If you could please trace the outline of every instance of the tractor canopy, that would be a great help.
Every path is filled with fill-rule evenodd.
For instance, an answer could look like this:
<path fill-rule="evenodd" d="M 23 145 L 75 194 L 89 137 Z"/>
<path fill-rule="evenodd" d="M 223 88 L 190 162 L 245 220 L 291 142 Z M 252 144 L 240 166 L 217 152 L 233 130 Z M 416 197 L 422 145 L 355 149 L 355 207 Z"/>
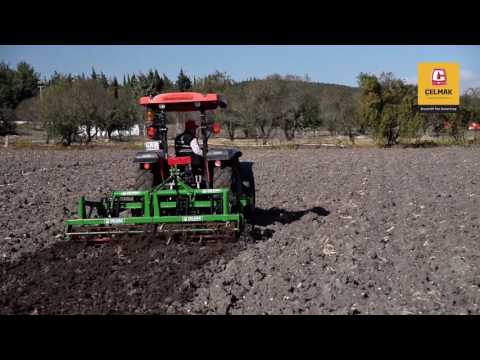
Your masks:
<path fill-rule="evenodd" d="M 145 96 L 140 98 L 139 103 L 141 105 L 149 107 L 157 105 L 166 111 L 185 112 L 196 111 L 213 110 L 219 107 L 224 108 L 227 106 L 226 99 L 221 95 L 213 93 L 205 94 L 194 92 L 172 92 L 160 94 L 152 97 Z"/>

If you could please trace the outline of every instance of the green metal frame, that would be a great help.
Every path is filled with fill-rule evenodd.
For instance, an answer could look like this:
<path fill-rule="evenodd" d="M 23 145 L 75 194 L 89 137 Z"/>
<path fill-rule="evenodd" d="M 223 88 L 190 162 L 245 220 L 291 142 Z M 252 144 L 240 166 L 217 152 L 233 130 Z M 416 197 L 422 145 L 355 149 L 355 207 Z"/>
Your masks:
<path fill-rule="evenodd" d="M 119 233 L 142 233 L 143 231 L 127 230 L 123 231 L 122 228 L 134 225 L 163 224 L 185 224 L 185 231 L 199 232 L 212 230 L 207 224 L 217 223 L 230 225 L 234 231 L 239 231 L 244 220 L 243 209 L 249 205 L 250 199 L 243 196 L 239 199 L 240 213 L 230 213 L 230 189 L 225 188 L 211 189 L 202 189 L 192 188 L 179 177 L 179 170 L 175 167 L 170 169 L 171 176 L 161 184 L 149 191 L 114 191 L 109 197 L 97 202 L 86 201 L 84 197 L 80 198 L 78 205 L 78 219 L 66 219 L 66 235 L 93 235 Z M 162 215 L 163 210 L 176 209 L 180 198 L 186 200 L 188 209 L 194 212 L 200 209 L 214 209 L 213 214 Z M 143 216 L 111 216 L 107 214 L 135 209 L 143 214 Z M 87 215 L 87 206 L 106 216 L 92 218 Z M 96 226 L 104 227 L 101 231 L 94 230 L 90 232 L 88 229 Z M 189 224 L 194 226 L 188 228 Z"/>

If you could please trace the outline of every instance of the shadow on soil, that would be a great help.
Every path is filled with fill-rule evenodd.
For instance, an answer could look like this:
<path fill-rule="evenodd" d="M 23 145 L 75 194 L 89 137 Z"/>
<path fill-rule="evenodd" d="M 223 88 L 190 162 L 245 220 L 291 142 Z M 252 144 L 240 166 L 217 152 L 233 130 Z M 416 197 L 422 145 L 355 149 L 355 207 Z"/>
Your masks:
<path fill-rule="evenodd" d="M 166 243 L 166 239 L 155 237 L 123 238 L 101 245 L 82 242 L 59 242 L 48 248 L 34 253 L 25 255 L 14 263 L 0 265 L 0 314 L 89 314 L 180 313 L 181 304 L 190 301 L 193 297 L 196 289 L 207 285 L 211 276 L 247 247 L 247 242 L 252 243 L 263 241 L 271 237 L 274 232 L 255 228 L 245 241 L 229 242 L 217 241 L 205 244 L 190 241 Z M 171 303 L 174 308 L 167 309 Z"/>
<path fill-rule="evenodd" d="M 324 217 L 330 215 L 330 212 L 322 207 L 314 207 L 306 210 L 296 211 L 290 211 L 280 208 L 274 207 L 269 209 L 263 209 L 257 208 L 255 214 L 255 224 L 261 226 L 267 226 L 273 224 L 277 222 L 283 224 L 283 225 L 291 223 L 298 220 L 308 213 L 314 213 L 315 215 Z"/>

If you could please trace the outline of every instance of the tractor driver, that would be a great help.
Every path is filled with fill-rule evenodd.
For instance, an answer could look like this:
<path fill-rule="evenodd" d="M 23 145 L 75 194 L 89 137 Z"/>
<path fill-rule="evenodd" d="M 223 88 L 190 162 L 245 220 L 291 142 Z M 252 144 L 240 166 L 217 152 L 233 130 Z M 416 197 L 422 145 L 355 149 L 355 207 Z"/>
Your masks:
<path fill-rule="evenodd" d="M 194 120 L 188 120 L 185 125 L 185 131 L 181 134 L 176 137 L 175 142 L 175 151 L 177 156 L 190 156 L 192 160 L 192 168 L 198 171 L 203 168 L 203 153 L 198 143 L 198 138 L 197 140 L 196 134 L 198 126 Z"/>

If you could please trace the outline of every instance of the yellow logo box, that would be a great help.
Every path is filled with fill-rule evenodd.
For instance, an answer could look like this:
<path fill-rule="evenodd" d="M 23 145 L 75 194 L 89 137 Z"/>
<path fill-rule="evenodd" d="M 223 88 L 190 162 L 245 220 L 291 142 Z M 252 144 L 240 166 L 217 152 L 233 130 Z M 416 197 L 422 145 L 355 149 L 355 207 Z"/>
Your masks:
<path fill-rule="evenodd" d="M 460 97 L 460 67 L 458 63 L 418 63 L 418 105 L 459 105 Z"/>

